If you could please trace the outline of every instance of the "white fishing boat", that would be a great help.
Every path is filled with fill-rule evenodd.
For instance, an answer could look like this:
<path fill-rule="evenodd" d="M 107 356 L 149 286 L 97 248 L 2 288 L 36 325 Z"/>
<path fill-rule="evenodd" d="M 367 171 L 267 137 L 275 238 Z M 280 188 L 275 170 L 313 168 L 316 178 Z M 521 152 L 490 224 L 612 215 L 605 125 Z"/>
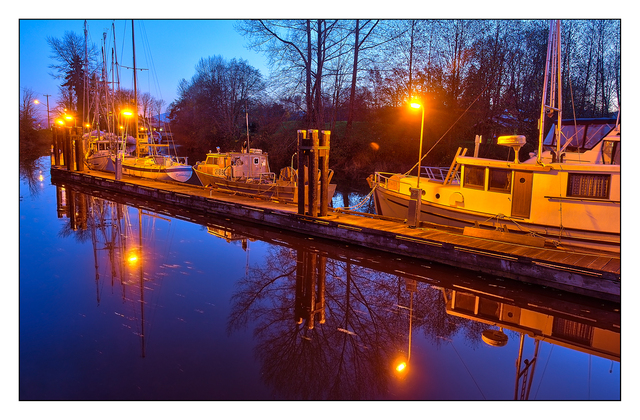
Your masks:
<path fill-rule="evenodd" d="M 377 172 L 368 179 L 373 192 L 377 214 L 405 219 L 439 224 L 464 228 L 464 233 L 468 235 L 504 239 L 515 242 L 526 237 L 545 238 L 545 245 L 568 249 L 583 249 L 601 252 L 620 252 L 621 211 L 620 174 L 620 119 L 562 120 L 560 83 L 556 83 L 558 75 L 549 70 L 552 63 L 560 69 L 560 27 L 558 23 L 551 25 L 540 126 L 545 128 L 545 119 L 551 111 L 557 112 L 557 118 L 546 138 L 541 128 L 538 141 L 538 150 L 523 161 L 519 160 L 519 151 L 526 141 L 523 135 L 498 137 L 497 144 L 513 148 L 516 157 L 513 161 L 479 158 L 477 148 L 473 156 L 466 156 L 466 151 L 459 148 L 449 168 L 421 167 L 420 176 Z M 559 90 L 553 94 L 547 95 L 548 82 Z"/>
<path fill-rule="evenodd" d="M 277 200 L 294 203 L 298 203 L 297 171 L 290 167 L 283 168 L 278 176 L 269 169 L 268 154 L 260 149 L 249 149 L 238 152 L 221 153 L 220 151 L 207 153 L 205 162 L 198 162 L 194 165 L 193 170 L 203 186 L 222 191 L 240 193 L 254 197 Z M 329 201 L 335 192 L 336 184 L 329 184 Z M 332 171 L 330 171 L 329 183 L 330 182 Z"/>

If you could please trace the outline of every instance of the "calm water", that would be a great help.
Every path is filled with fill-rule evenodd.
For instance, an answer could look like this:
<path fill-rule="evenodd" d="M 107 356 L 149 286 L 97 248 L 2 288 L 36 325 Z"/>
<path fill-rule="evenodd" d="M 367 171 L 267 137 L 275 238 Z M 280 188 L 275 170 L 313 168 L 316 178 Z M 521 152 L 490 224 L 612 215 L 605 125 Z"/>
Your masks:
<path fill-rule="evenodd" d="M 152 204 L 51 184 L 47 157 L 21 170 L 20 197 L 19 396 L 21 400 L 509 400 L 620 400 L 620 314 L 618 305 L 570 296 L 445 266 L 417 262 L 219 218 L 202 219 L 181 210 L 157 208 Z M 354 205 L 363 195 L 349 194 L 349 202 Z M 518 380 L 516 366 L 519 360 L 523 376 Z M 407 367 L 399 373 L 395 368 L 403 361 Z M 336 205 L 342 205 L 342 196 L 337 193 Z"/>

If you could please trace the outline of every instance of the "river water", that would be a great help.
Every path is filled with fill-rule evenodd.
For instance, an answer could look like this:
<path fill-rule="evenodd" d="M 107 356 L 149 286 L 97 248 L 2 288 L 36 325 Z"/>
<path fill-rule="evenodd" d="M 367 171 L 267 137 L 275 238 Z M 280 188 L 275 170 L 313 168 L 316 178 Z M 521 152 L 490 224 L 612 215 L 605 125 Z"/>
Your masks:
<path fill-rule="evenodd" d="M 401 258 L 223 218 L 202 218 L 183 209 L 170 209 L 72 185 L 51 185 L 48 157 L 21 165 L 19 248 L 19 400 L 204 400 L 227 401 L 250 400 L 620 400 L 620 306 L 518 283 L 458 268 Z M 350 192 L 346 201 L 338 191 L 333 206 L 358 202 L 366 193 Z"/>

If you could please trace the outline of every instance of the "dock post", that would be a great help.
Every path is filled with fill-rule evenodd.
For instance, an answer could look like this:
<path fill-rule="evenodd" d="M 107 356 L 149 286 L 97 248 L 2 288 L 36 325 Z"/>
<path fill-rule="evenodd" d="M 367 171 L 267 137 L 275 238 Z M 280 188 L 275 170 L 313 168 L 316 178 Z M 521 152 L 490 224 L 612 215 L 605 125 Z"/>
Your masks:
<path fill-rule="evenodd" d="M 319 157 L 319 130 L 308 130 L 311 140 L 310 150 L 308 151 L 309 155 L 308 195 L 309 193 L 308 202 L 308 214 L 313 217 L 317 217 L 319 204 L 318 197 L 318 187 Z"/>
<path fill-rule="evenodd" d="M 307 130 L 297 130 L 298 138 L 298 175 L 297 179 L 298 199 L 298 214 L 303 215 L 305 214 L 305 203 L 307 194 L 305 194 L 306 175 L 307 161 L 308 156 L 305 149 L 308 147 L 307 134 Z"/>
<path fill-rule="evenodd" d="M 83 142 L 82 135 L 78 135 L 78 129 L 74 126 L 74 136 L 73 136 L 75 144 L 75 151 L 76 171 L 84 171 L 84 163 Z"/>
<path fill-rule="evenodd" d="M 409 227 L 412 228 L 418 227 L 420 222 L 421 204 L 421 197 L 422 189 L 410 188 L 410 198 L 408 206 L 408 213 L 407 218 Z"/>
<path fill-rule="evenodd" d="M 72 154 L 73 156 L 72 147 L 72 143 L 70 131 L 70 128 L 66 127 L 64 130 L 64 149 L 63 156 L 64 162 L 68 171 L 73 171 L 73 161 Z"/>
<path fill-rule="evenodd" d="M 328 194 L 329 188 L 329 177 L 328 179 L 329 168 L 330 136 L 331 132 L 327 130 L 321 132 L 319 148 L 320 167 L 321 175 L 321 192 L 320 205 L 321 203 L 320 214 L 321 217 L 327 216 L 328 212 L 329 202 Z"/>
<path fill-rule="evenodd" d="M 59 133 L 59 129 L 56 125 L 53 129 L 52 133 L 53 153 L 53 159 L 55 167 L 60 165 L 60 146 Z"/>
<path fill-rule="evenodd" d="M 122 178 L 122 152 L 119 150 L 116 151 L 115 166 L 115 170 L 114 168 L 115 174 L 115 180 L 121 180 Z"/>

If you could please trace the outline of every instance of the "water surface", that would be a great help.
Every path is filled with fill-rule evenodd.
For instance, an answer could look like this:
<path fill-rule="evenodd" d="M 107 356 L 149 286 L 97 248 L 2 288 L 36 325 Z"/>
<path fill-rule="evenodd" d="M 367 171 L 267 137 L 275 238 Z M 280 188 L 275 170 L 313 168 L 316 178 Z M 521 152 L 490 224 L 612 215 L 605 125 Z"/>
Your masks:
<path fill-rule="evenodd" d="M 618 305 L 500 279 L 457 268 L 392 256 L 223 218 L 201 218 L 182 209 L 173 209 L 71 185 L 51 185 L 48 157 L 22 166 L 20 186 L 19 393 L 20 400 L 455 400 L 620 400 L 620 311 Z M 365 194 L 336 195 L 335 205 L 358 203 Z"/>

